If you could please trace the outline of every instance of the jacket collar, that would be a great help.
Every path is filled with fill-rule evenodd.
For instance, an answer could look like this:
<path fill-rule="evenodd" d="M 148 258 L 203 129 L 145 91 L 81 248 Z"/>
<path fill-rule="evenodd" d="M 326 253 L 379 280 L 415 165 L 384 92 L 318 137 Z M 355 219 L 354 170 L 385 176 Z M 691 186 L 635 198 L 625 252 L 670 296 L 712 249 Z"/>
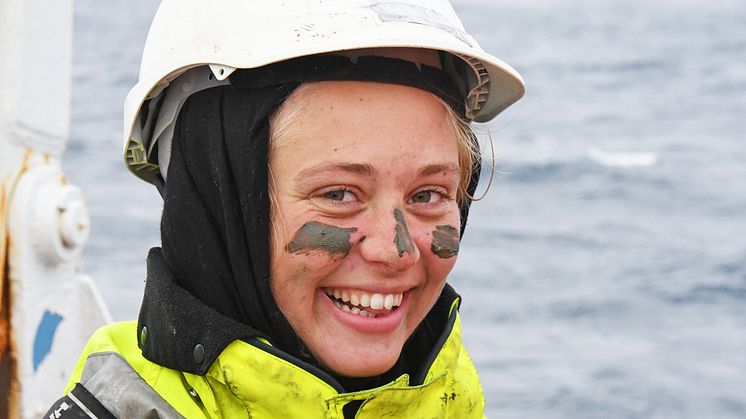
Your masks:
<path fill-rule="evenodd" d="M 237 339 L 246 339 L 264 335 L 257 331 L 217 312 L 180 287 L 165 263 L 161 249 L 154 248 L 149 251 L 147 262 L 147 276 L 143 300 L 138 320 L 138 344 L 145 358 L 160 365 L 173 369 L 204 376 L 212 364 L 229 344 Z"/>
<path fill-rule="evenodd" d="M 393 381 L 376 388 L 345 394 L 341 387 L 332 379 L 288 357 L 281 357 L 281 353 L 260 339 L 250 339 L 246 341 L 233 341 L 221 354 L 206 375 L 210 380 L 219 382 L 243 402 L 248 410 L 260 417 L 265 413 L 269 416 L 274 412 L 282 411 L 290 417 L 302 417 L 304 413 L 321 409 L 330 417 L 343 417 L 343 408 L 351 402 L 361 403 L 358 412 L 372 411 L 378 417 L 419 417 L 423 406 L 434 409 L 435 417 L 443 417 L 450 395 L 456 394 L 451 388 L 452 380 L 448 379 L 449 372 L 456 369 L 462 352 L 460 323 L 457 311 L 458 300 L 454 299 L 443 336 L 442 345 L 433 349 L 431 362 L 423 367 L 422 375 L 424 379 L 422 383 L 416 383 L 416 379 L 405 373 Z"/>

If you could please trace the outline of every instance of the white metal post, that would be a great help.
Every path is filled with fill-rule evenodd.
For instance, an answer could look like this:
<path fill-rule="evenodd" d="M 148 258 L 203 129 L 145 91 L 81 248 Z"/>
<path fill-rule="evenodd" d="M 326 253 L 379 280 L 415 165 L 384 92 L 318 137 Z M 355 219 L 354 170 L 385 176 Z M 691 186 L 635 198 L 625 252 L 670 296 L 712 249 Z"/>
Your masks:
<path fill-rule="evenodd" d="M 0 272 L 2 280 L 0 331 L 0 348 L 2 360 L 0 368 L 0 417 L 38 418 L 61 396 L 64 385 L 88 337 L 97 328 L 111 319 L 91 279 L 80 273 L 80 254 L 88 236 L 89 220 L 80 189 L 67 183 L 60 166 L 69 130 L 72 54 L 73 0 L 0 0 Z"/>

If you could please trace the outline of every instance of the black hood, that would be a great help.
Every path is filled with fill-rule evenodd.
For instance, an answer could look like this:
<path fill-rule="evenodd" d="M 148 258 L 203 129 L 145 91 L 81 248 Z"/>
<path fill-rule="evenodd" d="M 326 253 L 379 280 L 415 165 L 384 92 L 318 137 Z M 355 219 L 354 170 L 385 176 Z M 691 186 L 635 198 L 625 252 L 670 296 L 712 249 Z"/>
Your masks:
<path fill-rule="evenodd" d="M 231 340 L 255 336 L 265 337 L 276 347 L 301 360 L 315 364 L 314 360 L 277 306 L 269 286 L 270 266 L 270 206 L 268 186 L 269 117 L 302 82 L 329 80 L 350 80 L 388 82 L 418 87 L 436 94 L 463 115 L 463 103 L 454 98 L 463 97 L 442 71 L 401 60 L 377 57 L 362 57 L 355 62 L 344 57 L 311 57 L 252 70 L 239 70 L 231 76 L 231 84 L 208 89 L 191 95 L 183 106 L 176 123 L 164 192 L 164 205 L 161 225 L 162 252 L 151 253 L 148 282 L 159 281 L 152 276 L 168 276 L 177 295 L 198 301 L 211 313 L 227 319 L 225 323 L 211 325 L 227 329 L 209 338 L 216 344 L 200 343 L 209 347 L 204 361 L 211 363 Z M 146 357 L 165 366 L 203 374 L 210 365 L 194 368 L 194 339 L 188 338 L 189 344 L 160 346 L 178 334 L 187 338 L 206 326 L 198 319 L 213 316 L 190 309 L 177 315 L 162 312 L 169 306 L 179 312 L 178 302 L 159 301 L 146 284 L 146 295 L 140 315 L 139 328 L 147 327 L 149 336 L 140 342 Z M 469 207 L 468 199 L 461 207 L 461 231 L 463 235 Z M 468 192 L 474 194 L 480 170 L 477 164 Z"/>

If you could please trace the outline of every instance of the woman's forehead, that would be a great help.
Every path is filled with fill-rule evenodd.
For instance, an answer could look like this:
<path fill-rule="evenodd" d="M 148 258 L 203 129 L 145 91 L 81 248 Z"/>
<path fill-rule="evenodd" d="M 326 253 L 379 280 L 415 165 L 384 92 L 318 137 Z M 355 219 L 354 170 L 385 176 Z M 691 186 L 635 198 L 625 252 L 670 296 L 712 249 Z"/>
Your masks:
<path fill-rule="evenodd" d="M 439 167 L 438 172 L 459 171 L 457 138 L 446 119 L 446 105 L 430 93 L 406 86 L 365 82 L 323 82 L 309 87 L 308 97 L 299 101 L 298 112 L 281 132 L 282 137 L 273 147 L 269 161 L 274 171 L 284 167 L 295 177 L 300 176 L 306 178 L 321 174 L 326 177 L 333 172 L 373 176 L 400 171 L 419 176 L 428 168 Z"/>
<path fill-rule="evenodd" d="M 423 121 L 436 125 L 443 124 L 446 112 L 444 104 L 432 93 L 412 87 L 395 84 L 375 82 L 347 81 L 325 81 L 302 85 L 298 92 L 289 98 L 282 108 L 289 108 L 294 115 L 293 119 L 305 124 L 307 128 L 325 129 L 332 128 L 325 125 L 333 125 L 338 129 L 342 127 L 353 128 L 360 126 L 385 126 L 390 125 L 415 126 Z"/>
<path fill-rule="evenodd" d="M 448 136 L 455 142 L 455 137 L 447 122 L 445 104 L 433 94 L 413 87 L 384 83 L 349 81 L 328 81 L 309 84 L 301 87 L 301 91 L 289 99 L 272 122 L 281 126 L 274 130 L 272 139 L 274 149 L 289 143 L 314 141 L 320 137 L 329 140 L 335 137 L 344 137 L 347 144 L 364 141 L 384 142 L 388 136 L 403 140 L 410 146 L 415 146 L 426 138 Z"/>

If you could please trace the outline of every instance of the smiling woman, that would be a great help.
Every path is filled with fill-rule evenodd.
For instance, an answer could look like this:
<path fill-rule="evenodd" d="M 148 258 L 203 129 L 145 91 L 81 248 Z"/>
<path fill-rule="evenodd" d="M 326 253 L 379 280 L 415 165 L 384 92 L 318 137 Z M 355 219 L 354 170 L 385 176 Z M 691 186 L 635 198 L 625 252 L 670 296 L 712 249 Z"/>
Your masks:
<path fill-rule="evenodd" d="M 441 103 L 432 93 L 406 86 L 364 82 L 333 81 L 307 85 L 303 92 L 284 103 L 289 107 L 309 96 L 293 121 L 297 127 L 270 151 L 269 166 L 273 176 L 273 224 L 278 226 L 272 238 L 271 286 L 279 307 L 314 357 L 324 366 L 342 375 L 354 377 L 367 377 L 383 374 L 394 366 L 405 343 L 436 301 L 456 258 L 441 258 L 430 250 L 437 225 L 459 226 L 460 220 L 456 196 L 460 181 L 458 143 Z M 323 223 L 325 229 L 309 228 L 309 223 Z M 300 240 L 307 244 L 299 249 L 296 243 Z M 292 240 L 287 233 L 296 231 Z"/>
<path fill-rule="evenodd" d="M 132 173 L 157 186 L 164 199 L 161 227 L 162 247 L 150 250 L 145 292 L 138 321 L 113 324 L 98 331 L 91 339 L 67 387 L 68 393 L 50 412 L 92 412 L 98 416 L 139 417 L 155 414 L 159 417 L 482 417 L 485 403 L 477 374 L 461 342 L 458 294 L 445 282 L 455 263 L 470 204 L 479 176 L 479 150 L 467 122 L 489 120 L 521 97 L 524 83 L 513 69 L 481 50 L 466 34 L 447 1 L 382 3 L 328 1 L 313 5 L 306 2 L 273 2 L 248 10 L 240 0 L 225 0 L 214 10 L 197 1 L 164 0 L 156 16 L 144 51 L 140 82 L 131 91 L 125 104 L 125 161 Z M 246 33 L 247 28 L 265 28 L 264 44 Z"/>

